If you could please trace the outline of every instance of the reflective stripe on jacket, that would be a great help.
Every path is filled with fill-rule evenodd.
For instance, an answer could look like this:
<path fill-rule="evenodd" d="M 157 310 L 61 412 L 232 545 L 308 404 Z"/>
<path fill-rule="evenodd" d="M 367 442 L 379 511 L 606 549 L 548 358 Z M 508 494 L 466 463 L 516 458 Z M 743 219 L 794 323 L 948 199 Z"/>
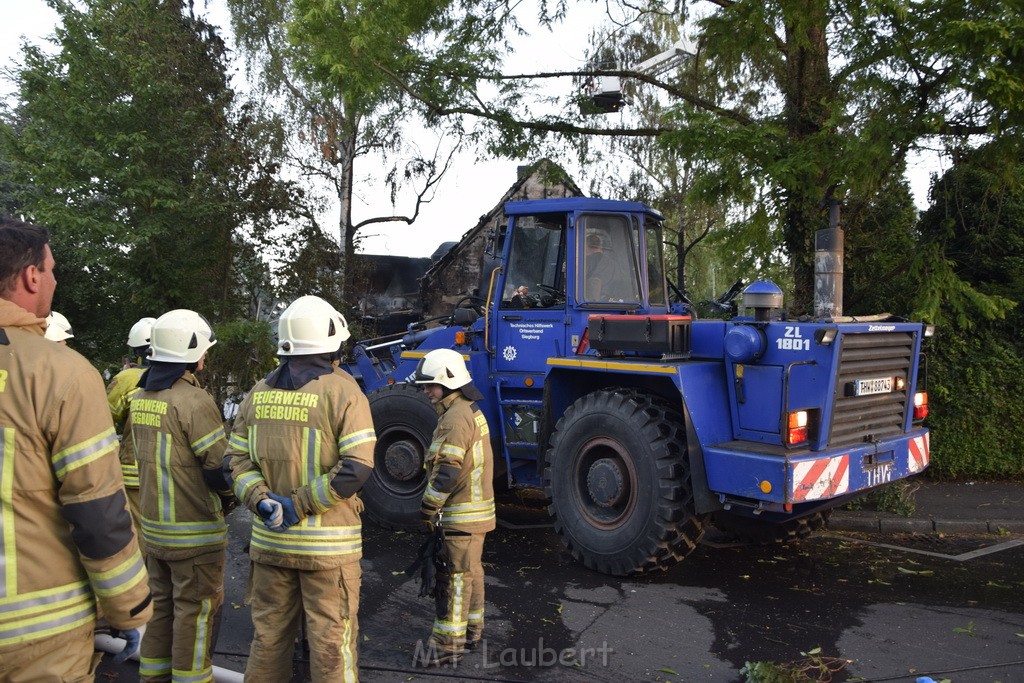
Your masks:
<path fill-rule="evenodd" d="M 117 441 L 110 415 L 102 400 L 103 384 L 97 371 L 73 349 L 43 340 L 43 321 L 10 302 L 0 298 L 0 652 L 73 630 L 95 619 L 97 601 L 110 624 L 123 629 L 139 627 L 152 616 L 148 579 L 132 528 L 117 458 Z"/>

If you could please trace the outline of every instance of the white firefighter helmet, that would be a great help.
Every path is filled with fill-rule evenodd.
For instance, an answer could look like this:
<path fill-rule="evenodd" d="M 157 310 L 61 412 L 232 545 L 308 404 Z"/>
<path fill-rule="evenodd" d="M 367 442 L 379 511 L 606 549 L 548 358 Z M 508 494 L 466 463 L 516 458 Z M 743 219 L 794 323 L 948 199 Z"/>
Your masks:
<path fill-rule="evenodd" d="M 317 296 L 307 295 L 294 300 L 282 313 L 278 322 L 278 355 L 285 356 L 309 355 L 336 352 L 351 335 L 345 317 L 325 300 Z"/>
<path fill-rule="evenodd" d="M 186 309 L 176 309 L 159 316 L 152 325 L 150 346 L 151 350 L 150 359 L 154 361 L 180 363 L 197 363 L 211 346 L 216 345 L 216 337 L 208 321 L 199 313 Z"/>
<path fill-rule="evenodd" d="M 414 380 L 415 384 L 437 384 L 452 390 L 461 388 L 471 383 L 471 378 L 462 355 L 451 349 L 436 349 L 427 353 L 420 361 L 415 371 Z"/>
<path fill-rule="evenodd" d="M 56 311 L 51 311 L 47 318 L 47 327 L 45 333 L 45 338 L 54 341 L 63 341 L 74 337 L 72 327 L 68 319 L 63 315 Z"/>
<path fill-rule="evenodd" d="M 132 348 L 136 348 L 149 346 L 151 341 L 152 328 L 157 318 L 145 317 L 137 321 L 130 330 L 127 341 L 127 345 Z"/>

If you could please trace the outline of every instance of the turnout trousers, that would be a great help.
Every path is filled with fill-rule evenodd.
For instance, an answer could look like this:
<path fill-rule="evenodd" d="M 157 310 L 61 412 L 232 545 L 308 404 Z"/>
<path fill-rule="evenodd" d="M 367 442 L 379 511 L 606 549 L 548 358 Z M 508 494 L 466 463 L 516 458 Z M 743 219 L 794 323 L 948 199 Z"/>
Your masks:
<path fill-rule="evenodd" d="M 94 673 L 102 654 L 94 652 L 94 619 L 86 624 L 68 632 L 27 643 L 0 649 L 0 681 L 7 683 L 93 683 Z"/>
<path fill-rule="evenodd" d="M 301 619 L 304 613 L 310 652 L 310 671 L 313 683 L 358 683 L 358 618 L 361 566 L 357 560 L 332 569 L 308 570 L 287 568 L 255 562 L 251 563 L 251 611 L 255 631 L 244 679 L 249 683 L 279 683 L 292 679 L 292 662 L 295 639 Z"/>
<path fill-rule="evenodd" d="M 448 602 L 446 614 L 436 616 L 428 645 L 440 654 L 463 651 L 466 642 L 473 643 L 481 640 L 484 626 L 484 609 L 485 605 L 484 582 L 485 577 L 482 561 L 482 552 L 486 533 L 472 533 L 465 535 L 447 535 L 445 540 L 452 566 L 448 589 Z"/>
<path fill-rule="evenodd" d="M 173 561 L 158 559 L 150 555 L 147 561 L 154 608 L 153 618 L 147 626 L 140 648 L 140 676 L 142 680 L 151 683 L 175 682 L 202 683 L 213 680 L 211 652 L 214 644 L 215 617 L 223 601 L 223 580 L 225 564 L 224 549 L 186 559 Z"/>

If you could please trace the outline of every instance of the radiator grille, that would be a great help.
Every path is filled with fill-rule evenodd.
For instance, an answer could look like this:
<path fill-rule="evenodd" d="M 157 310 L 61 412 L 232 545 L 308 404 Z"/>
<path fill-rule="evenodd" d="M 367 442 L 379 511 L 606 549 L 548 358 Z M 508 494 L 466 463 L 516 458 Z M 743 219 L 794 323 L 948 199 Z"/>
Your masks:
<path fill-rule="evenodd" d="M 840 359 L 836 377 L 835 395 L 828 442 L 828 447 L 840 447 L 859 444 L 902 434 L 909 403 L 909 376 L 912 366 L 914 343 L 914 332 L 894 332 L 890 333 L 850 333 L 841 336 Z M 903 389 L 884 394 L 861 396 L 852 396 L 852 384 L 859 379 L 866 379 L 887 376 L 904 380 Z"/>

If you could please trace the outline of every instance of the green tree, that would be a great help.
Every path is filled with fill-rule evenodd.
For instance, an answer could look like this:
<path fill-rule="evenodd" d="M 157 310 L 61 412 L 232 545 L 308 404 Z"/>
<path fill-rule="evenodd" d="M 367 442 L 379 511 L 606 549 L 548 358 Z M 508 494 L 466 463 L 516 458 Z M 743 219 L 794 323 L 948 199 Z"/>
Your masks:
<path fill-rule="evenodd" d="M 698 51 L 689 66 L 707 76 L 685 81 L 622 69 L 591 69 L 591 76 L 622 76 L 655 87 L 674 100 L 672 120 L 653 122 L 619 119 L 581 122 L 577 98 L 565 97 L 549 107 L 531 92 L 538 80 L 580 77 L 578 70 L 507 74 L 500 67 L 510 34 L 521 30 L 519 4 L 492 0 L 463 0 L 459 2 L 415 3 L 420 13 L 402 12 L 400 36 L 418 36 L 399 45 L 377 39 L 385 24 L 375 19 L 353 24 L 351 42 L 364 50 L 343 60 L 318 44 L 310 44 L 314 58 L 345 72 L 372 68 L 387 74 L 434 117 L 471 115 L 491 125 L 486 141 L 495 153 L 516 154 L 545 143 L 551 137 L 610 136 L 659 137 L 699 174 L 688 197 L 760 203 L 745 227 L 762 235 L 752 244 L 780 246 L 790 262 L 797 295 L 791 307 L 806 312 L 811 301 L 814 231 L 828 224 L 820 204 L 827 195 L 869 203 L 903 173 L 907 153 L 925 140 L 959 144 L 971 135 L 1017 136 L 1022 118 L 1024 16 L 1015 0 L 929 0 L 919 3 L 806 0 L 711 0 L 707 3 L 610 3 L 623 42 L 633 30 L 647 31 L 641 19 L 647 13 L 694 29 Z M 569 8 L 568 3 L 540 3 L 542 25 L 553 26 Z M 380 12 L 395 3 L 390 0 L 364 3 Z M 690 17 L 697 5 L 704 14 Z"/>
<path fill-rule="evenodd" d="M 278 180 L 270 137 L 253 106 L 238 106 L 227 80 L 224 43 L 210 25 L 181 0 L 89 0 L 81 4 L 63 0 L 49 0 L 61 19 L 54 41 L 59 50 L 52 54 L 37 47 L 25 47 L 24 66 L 16 76 L 18 107 L 2 129 L 2 139 L 13 163 L 11 178 L 34 189 L 24 197 L 26 214 L 34 221 L 53 226 L 60 281 L 54 306 L 72 319 L 79 348 L 92 358 L 113 360 L 123 352 L 125 331 L 136 318 L 178 307 L 195 308 L 217 320 L 244 315 L 252 283 L 240 282 L 236 268 L 242 261 L 252 263 L 253 243 L 267 235 L 286 215 L 297 194 L 294 188 Z"/>
<path fill-rule="evenodd" d="M 934 432 L 933 472 L 945 477 L 992 477 L 1024 479 L 1024 449 L 1011 426 L 1024 421 L 1024 313 L 1019 305 L 1024 297 L 1024 171 L 1018 147 L 992 144 L 962 154 L 955 165 L 932 186 L 932 205 L 921 217 L 918 276 L 925 283 L 915 300 L 920 315 L 938 323 L 938 332 L 929 354 L 930 425 Z M 1006 156 L 1017 161 L 1008 174 Z"/>
<path fill-rule="evenodd" d="M 357 274 L 351 269 L 360 231 L 368 225 L 387 222 L 415 223 L 423 204 L 431 199 L 458 144 L 444 153 L 439 146 L 427 155 L 404 137 L 402 125 L 409 115 L 407 99 L 398 87 L 378 71 L 346 69 L 346 55 L 363 49 L 352 28 L 366 24 L 365 3 L 350 0 L 324 3 L 300 0 L 229 0 L 233 27 L 259 94 L 280 108 L 275 120 L 282 136 L 289 138 L 288 155 L 291 167 L 302 176 L 330 188 L 330 201 L 337 204 L 341 253 L 332 261 L 332 269 L 340 282 L 335 298 L 343 298 L 347 285 Z M 353 211 L 357 187 L 366 187 L 369 194 L 382 184 L 389 194 L 392 207 L 397 207 L 400 193 L 412 187 L 411 212 L 355 220 Z M 312 202 L 306 207 L 306 222 L 299 229 L 308 236 L 313 233 L 323 247 L 334 241 L 315 218 L 324 207 Z M 358 160 L 397 158 L 384 174 L 357 175 Z M 384 25 L 388 29 L 373 37 L 374 42 L 402 40 L 400 25 Z M 389 8 L 399 14 L 418 3 L 395 3 Z M 293 264 L 285 267 L 292 283 L 301 265 Z M 295 258 L 295 253 L 288 250 L 281 259 Z M 315 268 L 306 276 L 317 277 Z M 385 15 L 374 18 L 386 22 Z"/>

